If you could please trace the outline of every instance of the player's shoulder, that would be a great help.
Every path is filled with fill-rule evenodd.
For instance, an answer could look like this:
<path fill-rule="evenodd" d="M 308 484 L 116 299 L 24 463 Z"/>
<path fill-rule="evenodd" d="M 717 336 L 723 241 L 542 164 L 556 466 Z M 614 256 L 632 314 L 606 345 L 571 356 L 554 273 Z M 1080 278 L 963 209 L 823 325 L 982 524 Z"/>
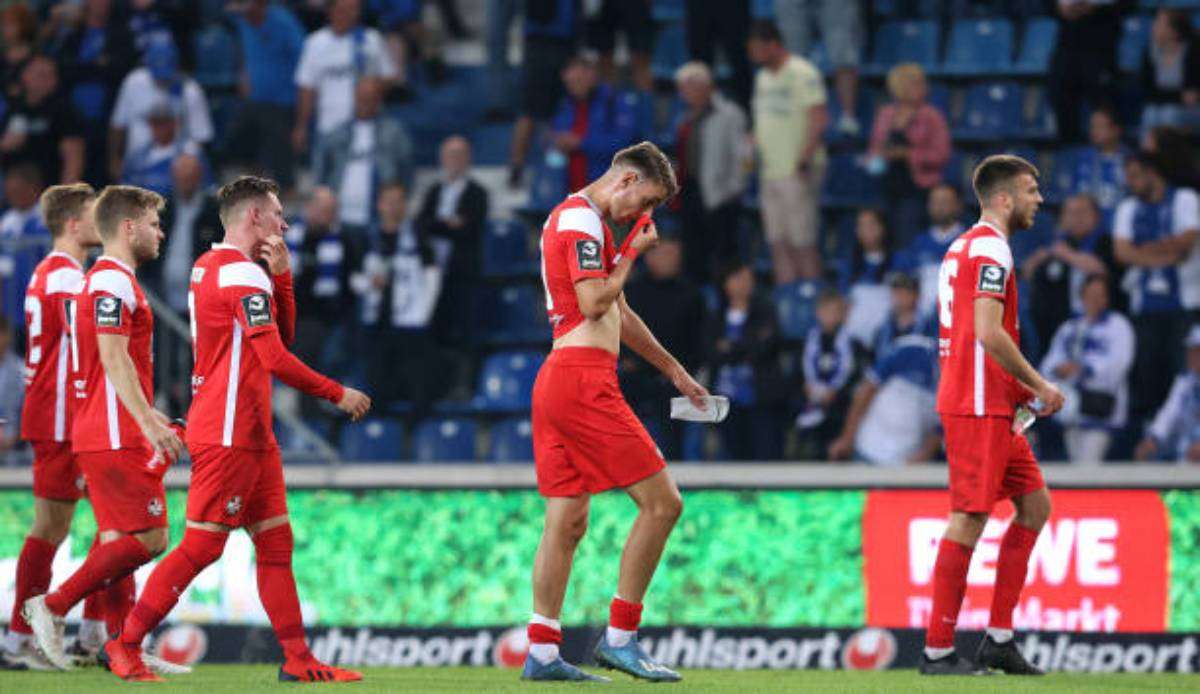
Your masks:
<path fill-rule="evenodd" d="M 124 264 L 105 256 L 98 259 L 86 276 L 86 290 L 90 293 L 105 292 L 117 297 L 131 305 L 135 304 L 140 290 L 133 272 Z"/>
<path fill-rule="evenodd" d="M 251 289 L 269 293 L 273 292 L 273 284 L 265 269 L 235 249 L 214 247 L 209 253 L 209 262 L 204 266 L 197 265 L 207 277 L 210 273 L 215 279 L 216 289 Z"/>
<path fill-rule="evenodd" d="M 989 259 L 1003 266 L 1006 271 L 1011 271 L 1013 264 L 1013 257 L 1010 245 L 1002 232 L 987 224 L 983 223 L 976 225 L 961 236 L 955 243 L 964 242 L 960 249 L 965 251 L 970 259 L 980 258 Z"/>
<path fill-rule="evenodd" d="M 572 195 L 557 206 L 552 213 L 548 230 L 555 232 L 575 232 L 584 234 L 603 244 L 605 238 L 603 222 L 599 214 L 587 199 L 579 195 Z"/>

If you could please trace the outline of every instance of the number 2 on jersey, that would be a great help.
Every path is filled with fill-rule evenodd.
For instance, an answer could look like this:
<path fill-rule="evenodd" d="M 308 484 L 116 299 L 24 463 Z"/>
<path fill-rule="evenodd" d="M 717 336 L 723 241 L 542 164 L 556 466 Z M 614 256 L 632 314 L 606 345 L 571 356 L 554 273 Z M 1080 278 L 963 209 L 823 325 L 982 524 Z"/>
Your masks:
<path fill-rule="evenodd" d="M 939 270 L 938 289 L 939 318 L 942 326 L 948 329 L 952 328 L 953 308 L 953 281 L 959 271 L 959 262 L 957 258 L 951 258 L 944 260 Z"/>

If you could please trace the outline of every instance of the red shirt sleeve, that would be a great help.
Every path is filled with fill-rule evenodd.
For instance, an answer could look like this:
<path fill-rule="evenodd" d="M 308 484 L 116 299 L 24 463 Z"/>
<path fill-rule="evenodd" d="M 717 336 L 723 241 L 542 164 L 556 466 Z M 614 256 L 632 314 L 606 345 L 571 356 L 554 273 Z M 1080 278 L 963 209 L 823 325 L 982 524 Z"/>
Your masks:
<path fill-rule="evenodd" d="M 268 370 L 286 384 L 310 395 L 324 399 L 336 404 L 342 400 L 345 387 L 310 368 L 286 349 L 281 341 L 278 330 L 257 332 L 249 342 L 259 359 Z"/>
<path fill-rule="evenodd" d="M 277 307 L 271 293 L 256 287 L 241 285 L 235 285 L 222 289 L 225 297 L 243 331 L 249 336 L 254 336 L 262 333 L 279 331 L 276 320 Z"/>
<path fill-rule="evenodd" d="M 281 274 L 273 276 L 274 296 L 276 305 L 278 309 L 277 323 L 284 346 L 291 346 L 295 339 L 295 326 L 296 312 L 293 275 L 289 269 Z"/>

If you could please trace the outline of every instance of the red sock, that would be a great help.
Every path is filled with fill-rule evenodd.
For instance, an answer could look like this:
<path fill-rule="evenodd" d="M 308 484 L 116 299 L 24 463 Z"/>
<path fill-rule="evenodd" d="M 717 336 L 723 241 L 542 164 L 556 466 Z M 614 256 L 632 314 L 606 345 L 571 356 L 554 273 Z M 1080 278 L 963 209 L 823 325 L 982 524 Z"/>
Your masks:
<path fill-rule="evenodd" d="M 103 617 L 106 624 L 106 630 L 110 638 L 114 637 L 119 634 L 126 618 L 134 605 L 136 593 L 136 586 L 133 574 L 131 573 L 113 583 L 102 593 Z"/>
<path fill-rule="evenodd" d="M 527 625 L 527 635 L 531 644 L 552 644 L 559 645 L 562 641 L 562 634 L 560 630 L 544 624 L 532 622 Z"/>
<path fill-rule="evenodd" d="M 610 605 L 610 626 L 626 631 L 637 631 L 643 610 L 643 604 L 629 602 L 615 596 Z"/>
<path fill-rule="evenodd" d="M 948 539 L 943 538 L 940 543 L 934 570 L 934 592 L 932 610 L 926 636 L 926 646 L 932 648 L 952 648 L 954 644 L 954 630 L 961 607 L 966 587 L 966 579 L 973 549 Z"/>
<path fill-rule="evenodd" d="M 97 621 L 105 619 L 102 604 L 102 594 L 104 590 L 103 588 L 87 595 L 84 600 L 83 607 L 82 618 L 86 620 Z"/>
<path fill-rule="evenodd" d="M 80 568 L 60 586 L 58 590 L 47 596 L 46 603 L 51 612 L 61 616 L 66 614 L 71 608 L 90 593 L 105 585 L 108 581 L 122 577 L 150 560 L 152 556 L 138 539 L 130 534 L 93 548 Z"/>
<path fill-rule="evenodd" d="M 121 641 L 126 645 L 139 646 L 146 635 L 169 613 L 192 580 L 205 568 L 221 557 L 228 534 L 189 527 L 185 531 L 182 542 L 158 564 L 147 581 L 141 596 L 128 615 L 121 630 Z"/>
<path fill-rule="evenodd" d="M 305 660 L 312 657 L 305 636 L 297 590 L 291 563 L 294 546 L 294 538 L 290 524 L 284 524 L 258 533 L 253 536 L 256 552 L 256 570 L 259 598 L 268 616 L 287 660 Z"/>
<path fill-rule="evenodd" d="M 9 629 L 14 633 L 31 634 L 31 629 L 21 615 L 21 609 L 25 600 L 48 591 L 52 576 L 52 562 L 57 550 L 57 546 L 39 538 L 28 536 L 25 540 L 17 561 L 15 585 L 15 597 Z"/>
<path fill-rule="evenodd" d="M 1026 580 L 1029 559 L 1039 533 L 1013 521 L 1010 525 L 1002 540 L 999 551 L 994 591 L 989 623 L 990 627 L 1011 630 L 1014 610 Z"/>

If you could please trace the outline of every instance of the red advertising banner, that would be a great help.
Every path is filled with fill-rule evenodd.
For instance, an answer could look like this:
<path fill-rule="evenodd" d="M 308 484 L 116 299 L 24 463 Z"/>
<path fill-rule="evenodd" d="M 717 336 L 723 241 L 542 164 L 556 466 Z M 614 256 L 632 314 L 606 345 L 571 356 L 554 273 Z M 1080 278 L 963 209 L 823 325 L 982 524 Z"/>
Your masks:
<path fill-rule="evenodd" d="M 1027 581 L 1014 615 L 1015 629 L 1100 632 L 1167 630 L 1169 538 L 1167 513 L 1158 492 L 1134 490 L 1065 490 L 1052 493 L 1054 510 L 1032 553 Z M 932 575 L 939 542 L 947 523 L 948 495 L 946 491 L 872 491 L 868 495 L 863 521 L 863 546 L 868 626 L 924 628 L 932 606 Z M 987 626 L 1000 541 L 1014 511 L 1010 503 L 1002 503 L 988 524 L 972 558 L 966 595 L 958 624 L 961 629 L 981 629 Z"/>

